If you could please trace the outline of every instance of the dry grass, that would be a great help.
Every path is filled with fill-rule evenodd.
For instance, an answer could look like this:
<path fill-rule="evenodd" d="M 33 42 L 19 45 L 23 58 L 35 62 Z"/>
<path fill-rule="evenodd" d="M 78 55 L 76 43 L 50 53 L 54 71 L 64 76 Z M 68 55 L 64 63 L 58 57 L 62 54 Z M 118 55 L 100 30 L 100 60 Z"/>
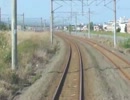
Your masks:
<path fill-rule="evenodd" d="M 3 39 L 6 41 L 1 43 L 3 43 L 0 50 L 0 51 L 3 55 L 0 58 L 0 100 L 7 100 L 8 97 L 12 95 L 19 89 L 25 88 L 24 87 L 25 85 L 29 85 L 33 83 L 38 79 L 40 78 L 41 74 L 38 70 L 40 66 L 40 64 L 46 65 L 52 57 L 56 52 L 58 49 L 58 48 L 57 44 L 56 44 L 52 46 L 49 41 L 49 33 L 45 32 L 44 33 L 40 32 L 39 33 L 33 32 L 18 32 L 18 70 L 15 72 L 11 71 L 11 47 L 10 49 L 11 43 L 11 35 L 8 33 L 3 33 L 5 34 Z M 5 47 L 3 47 L 3 45 L 4 43 Z M 3 51 L 1 51 L 2 49 L 3 48 L 4 48 Z M 5 59 L 2 58 L 5 56 Z M 8 92 L 5 91 L 9 90 L 8 91 Z M 43 67 L 45 66 L 41 66 Z M 6 42 L 6 45 L 5 44 Z M 8 50 L 5 50 L 6 49 Z M 8 94 L 5 94 L 6 93 Z"/>
<path fill-rule="evenodd" d="M 49 37 L 49 33 L 47 32 L 43 33 L 45 32 L 38 32 L 40 33 L 36 32 L 18 32 L 18 40 L 19 42 L 22 41 L 32 38 L 31 39 L 35 40 L 44 38 L 42 39 L 47 40 Z"/>

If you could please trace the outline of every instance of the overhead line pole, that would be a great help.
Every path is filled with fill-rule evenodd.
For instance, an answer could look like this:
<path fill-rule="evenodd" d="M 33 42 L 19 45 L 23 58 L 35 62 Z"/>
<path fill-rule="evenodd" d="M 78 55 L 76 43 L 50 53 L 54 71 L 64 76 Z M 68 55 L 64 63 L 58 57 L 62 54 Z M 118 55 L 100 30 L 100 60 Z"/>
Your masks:
<path fill-rule="evenodd" d="M 17 0 L 12 0 L 12 70 L 15 70 L 17 67 Z"/>
<path fill-rule="evenodd" d="M 52 17 L 54 17 L 53 13 L 54 15 L 53 6 L 53 0 L 51 0 L 50 10 L 51 10 L 50 25 L 50 36 L 51 44 L 53 44 L 53 24 L 54 18 Z"/>
<path fill-rule="evenodd" d="M 72 5 L 72 0 L 71 1 L 71 18 L 70 29 L 70 35 L 72 32 L 72 16 L 73 8 L 72 10 L 73 3 Z"/>
<path fill-rule="evenodd" d="M 46 28 L 46 18 L 44 21 L 44 32 Z"/>
<path fill-rule="evenodd" d="M 24 17 L 25 16 L 23 12 L 23 32 L 25 29 Z"/>
<path fill-rule="evenodd" d="M 75 32 L 77 35 L 77 12 L 75 15 Z"/>
<path fill-rule="evenodd" d="M 82 15 L 84 15 L 84 0 L 82 0 Z"/>
<path fill-rule="evenodd" d="M 90 26 L 90 7 L 88 13 L 89 19 L 88 17 L 89 22 L 88 27 L 88 38 L 90 38 L 90 29 L 91 31 Z"/>
<path fill-rule="evenodd" d="M 10 30 L 10 20 L 8 16 L 8 27 Z"/>
<path fill-rule="evenodd" d="M 42 23 L 43 20 L 41 16 L 41 28 L 43 31 L 43 21 Z"/>
<path fill-rule="evenodd" d="M 1 7 L 0 9 L 0 24 L 1 22 Z"/>
<path fill-rule="evenodd" d="M 114 46 L 116 49 L 117 43 L 116 30 L 116 0 L 114 0 Z"/>

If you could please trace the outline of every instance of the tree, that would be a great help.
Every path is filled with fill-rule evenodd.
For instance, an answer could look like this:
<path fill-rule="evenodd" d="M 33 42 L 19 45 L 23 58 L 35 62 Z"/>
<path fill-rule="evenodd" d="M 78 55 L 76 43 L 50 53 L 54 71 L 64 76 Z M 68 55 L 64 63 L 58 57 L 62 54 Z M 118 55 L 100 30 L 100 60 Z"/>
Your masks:
<path fill-rule="evenodd" d="M 117 31 L 115 32 L 120 32 L 121 29 L 119 28 L 115 30 Z"/>
<path fill-rule="evenodd" d="M 0 26 L 0 30 L 9 30 L 9 28 L 7 27 L 8 26 L 3 23 L 1 23 Z"/>
<path fill-rule="evenodd" d="M 90 22 L 90 30 L 93 30 L 94 24 L 93 26 L 93 22 Z"/>
<path fill-rule="evenodd" d="M 90 30 L 91 30 L 95 29 L 93 28 L 94 26 L 93 22 L 90 22 Z M 88 23 L 88 25 L 89 25 L 89 24 Z"/>
<path fill-rule="evenodd" d="M 71 34 L 72 30 L 72 25 L 69 25 L 68 29 L 70 34 Z"/>

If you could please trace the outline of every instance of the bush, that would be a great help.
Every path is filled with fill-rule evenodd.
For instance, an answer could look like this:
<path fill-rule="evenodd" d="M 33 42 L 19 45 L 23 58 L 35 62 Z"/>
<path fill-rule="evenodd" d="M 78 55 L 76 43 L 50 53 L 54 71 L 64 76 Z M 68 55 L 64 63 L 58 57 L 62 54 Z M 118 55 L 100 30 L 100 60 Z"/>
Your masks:
<path fill-rule="evenodd" d="M 119 27 L 116 31 L 116 32 L 120 32 L 121 29 Z"/>
<path fill-rule="evenodd" d="M 73 29 L 72 26 L 73 25 L 69 25 L 68 29 L 70 33 L 71 33 Z"/>
<path fill-rule="evenodd" d="M 1 67 L 5 67 L 9 66 L 11 59 L 11 51 L 10 46 L 8 42 L 7 35 L 6 33 L 0 33 L 0 51 L 1 57 L 0 55 L 1 63 L 0 67 L 1 65 Z"/>
<path fill-rule="evenodd" d="M 7 51 L 4 55 L 5 55 L 3 60 L 4 60 L 5 63 L 10 63 L 11 61 L 11 50 Z"/>
<path fill-rule="evenodd" d="M 122 47 L 126 48 L 130 48 L 130 38 L 128 39 L 127 39 L 120 43 Z"/>
<path fill-rule="evenodd" d="M 3 22 L 1 25 L 0 23 L 0 30 L 8 30 L 10 29 L 6 26 L 8 25 L 5 25 Z"/>

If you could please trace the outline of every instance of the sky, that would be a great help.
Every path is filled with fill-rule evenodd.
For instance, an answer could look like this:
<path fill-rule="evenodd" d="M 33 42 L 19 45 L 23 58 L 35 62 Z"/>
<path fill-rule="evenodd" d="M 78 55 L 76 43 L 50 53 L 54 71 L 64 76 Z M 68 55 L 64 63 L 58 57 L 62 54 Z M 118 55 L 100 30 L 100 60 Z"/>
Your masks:
<path fill-rule="evenodd" d="M 50 15 L 50 0 L 17 0 L 18 12 L 19 15 L 23 13 L 25 14 L 25 18 L 34 18 L 38 19 L 34 21 L 40 21 L 41 16 L 42 18 L 47 20 L 49 23 Z M 107 5 L 109 7 L 105 7 L 103 2 L 102 2 L 97 6 L 96 7 L 96 2 L 93 2 L 92 4 L 88 6 L 84 6 L 84 12 L 88 12 L 88 8 L 90 8 L 91 12 L 91 21 L 95 22 L 96 23 L 101 23 L 106 22 L 110 20 L 113 20 L 114 18 L 113 6 L 113 2 Z M 72 14 L 70 14 L 71 10 L 71 2 L 66 2 L 56 1 L 54 2 L 55 18 L 55 23 L 63 23 L 63 17 L 66 23 L 68 22 L 69 23 L 71 18 L 67 18 Z M 120 17 L 126 16 L 126 18 L 130 18 L 130 10 L 129 3 L 130 5 L 130 0 L 118 0 L 117 3 L 117 20 Z M 9 16 L 10 18 L 11 14 L 11 1 L 13 0 L 0 0 L 0 5 L 2 14 L 2 18 L 6 18 L 7 16 L 3 15 L 5 14 Z M 82 2 L 76 1 L 72 3 L 72 11 L 75 12 L 82 12 L 81 3 Z M 88 21 L 88 15 L 83 15 L 85 16 L 79 15 L 77 17 L 78 21 L 76 22 L 80 23 L 87 23 Z M 72 23 L 74 23 L 75 21 L 75 15 L 73 15 L 72 19 Z M 112 1 L 114 0 L 106 0 L 106 2 Z M 59 8 L 60 5 L 62 5 L 63 6 Z M 99 2 L 102 1 L 104 0 L 99 0 Z M 84 4 L 87 5 L 86 1 Z M 93 0 L 88 0 L 91 1 L 95 1 Z M 63 13 L 58 13 L 58 12 L 62 12 Z M 57 9 L 58 8 L 60 9 Z M 65 13 L 66 12 L 68 13 Z"/>

